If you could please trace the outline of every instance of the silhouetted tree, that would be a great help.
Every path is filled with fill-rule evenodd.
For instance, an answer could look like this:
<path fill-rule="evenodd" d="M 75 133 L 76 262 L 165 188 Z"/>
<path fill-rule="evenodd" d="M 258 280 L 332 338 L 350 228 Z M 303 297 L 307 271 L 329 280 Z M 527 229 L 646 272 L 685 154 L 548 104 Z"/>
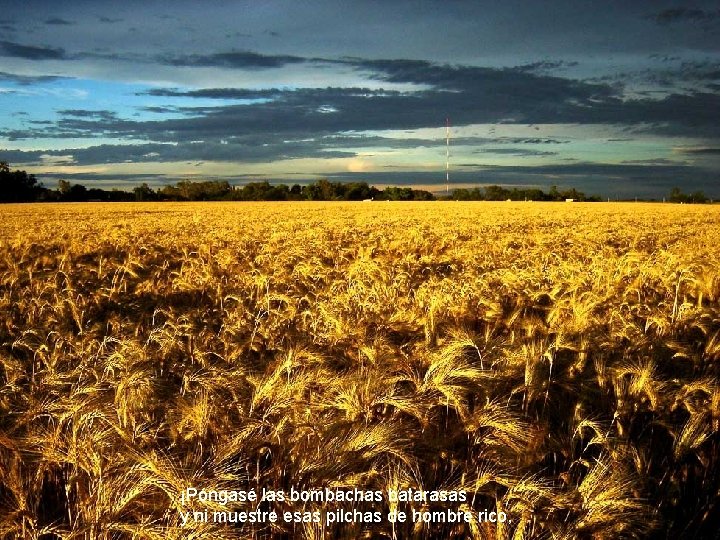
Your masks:
<path fill-rule="evenodd" d="M 293 200 L 300 200 L 302 197 L 302 188 L 299 184 L 295 184 L 290 188 L 289 193 L 290 195 Z"/>
<path fill-rule="evenodd" d="M 78 184 L 73 184 L 70 189 L 68 195 L 68 201 L 83 202 L 89 200 L 88 189 L 84 185 Z"/>
<path fill-rule="evenodd" d="M 431 192 L 424 190 L 412 190 L 413 196 L 413 200 L 420 201 L 430 201 L 435 200 L 435 196 Z"/>
<path fill-rule="evenodd" d="M 37 200 L 44 189 L 39 185 L 35 176 L 24 171 L 19 170 L 11 171 L 9 164 L 3 161 L 0 164 L 0 202 L 28 202 Z"/>
<path fill-rule="evenodd" d="M 689 195 L 682 192 L 679 187 L 674 187 L 671 191 L 668 200 L 675 203 L 707 203 L 708 199 L 705 194 L 701 191 L 697 191 Z"/>
<path fill-rule="evenodd" d="M 708 202 L 708 200 L 703 191 L 697 191 L 692 193 L 689 197 L 689 202 L 694 203 L 704 203 Z"/>
<path fill-rule="evenodd" d="M 377 188 L 371 187 L 365 182 L 353 182 L 348 184 L 339 184 L 340 190 L 344 192 L 342 198 L 345 200 L 359 201 L 374 198 L 378 196 L 380 192 Z"/>
<path fill-rule="evenodd" d="M 133 191 L 136 201 L 150 201 L 157 200 L 157 194 L 149 187 L 147 183 L 143 183 L 142 185 L 134 188 Z"/>
<path fill-rule="evenodd" d="M 400 201 L 405 200 L 403 201 L 413 200 L 413 191 L 411 188 L 405 187 L 404 188 L 391 186 L 385 188 L 382 192 L 380 196 L 381 199 L 386 200 Z"/>
<path fill-rule="evenodd" d="M 510 197 L 508 191 L 497 185 L 494 185 L 485 187 L 485 196 L 486 200 L 495 201 L 505 200 Z"/>
<path fill-rule="evenodd" d="M 687 196 L 677 187 L 673 187 L 671 191 L 669 197 L 670 202 L 678 203 L 687 202 Z"/>

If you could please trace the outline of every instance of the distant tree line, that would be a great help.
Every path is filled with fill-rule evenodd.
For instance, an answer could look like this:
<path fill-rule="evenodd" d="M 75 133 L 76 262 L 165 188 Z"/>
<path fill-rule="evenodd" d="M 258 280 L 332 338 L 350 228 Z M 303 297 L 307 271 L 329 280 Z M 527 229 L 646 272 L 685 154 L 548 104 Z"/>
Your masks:
<path fill-rule="evenodd" d="M 193 181 L 185 180 L 155 189 L 145 183 L 129 191 L 114 189 L 89 188 L 60 179 L 56 190 L 50 189 L 41 185 L 33 175 L 21 170 L 11 170 L 7 162 L 0 161 L 0 202 L 101 201 L 105 202 L 128 201 L 208 201 L 217 200 L 240 201 L 358 201 L 362 200 L 425 201 L 439 199 L 449 199 L 463 201 L 563 201 L 569 199 L 577 201 L 599 201 L 599 197 L 589 197 L 573 188 L 563 191 L 552 185 L 548 193 L 536 188 L 523 189 L 515 188 L 510 189 L 495 185 L 483 187 L 454 189 L 449 196 L 435 197 L 431 192 L 404 187 L 391 186 L 381 190 L 364 182 L 332 182 L 324 178 L 306 185 L 271 184 L 267 181 L 251 182 L 240 187 L 233 186 L 227 181 Z M 687 195 L 675 186 L 668 196 L 668 201 L 676 203 L 711 203 L 701 190 Z"/>
<path fill-rule="evenodd" d="M 198 182 L 182 181 L 173 186 L 165 186 L 154 192 L 146 184 L 134 190 L 138 200 L 223 200 L 246 201 L 359 201 L 368 199 L 381 200 L 434 200 L 433 194 L 427 191 L 406 188 L 390 187 L 380 190 L 363 182 L 331 182 L 324 178 L 303 186 L 297 184 L 290 186 L 284 184 L 274 185 L 266 181 L 249 183 L 239 187 L 233 187 L 226 181 L 212 181 Z"/>
<path fill-rule="evenodd" d="M 334 182 L 324 179 L 305 185 L 273 185 L 266 181 L 249 183 L 236 188 L 227 181 L 182 181 L 155 189 L 145 183 L 129 191 L 92 188 L 59 179 L 57 189 L 49 189 L 39 184 L 35 176 L 19 170 L 11 171 L 7 162 L 0 162 L 0 202 L 34 202 L 71 201 L 75 202 L 94 201 L 112 202 L 119 201 L 208 201 L 217 200 L 240 201 L 359 201 L 368 199 L 381 200 L 435 200 L 432 193 L 407 187 L 386 187 L 383 191 L 364 182 Z"/>
<path fill-rule="evenodd" d="M 682 192 L 679 188 L 676 187 L 671 190 L 670 195 L 668 201 L 676 203 L 689 203 L 702 204 L 710 202 L 706 196 L 702 191 L 697 191 L 690 194 L 686 194 Z"/>
<path fill-rule="evenodd" d="M 599 201 L 599 197 L 589 197 L 573 188 L 561 191 L 556 186 L 552 186 L 548 193 L 536 188 L 526 189 L 515 188 L 509 189 L 494 185 L 481 188 L 479 187 L 469 189 L 455 189 L 451 198 L 455 200 L 468 201 L 503 201 L 507 200 L 520 201 L 564 201 L 571 198 L 575 201 Z"/>
<path fill-rule="evenodd" d="M 218 200 L 241 201 L 357 201 L 365 200 L 426 201 L 437 199 L 431 192 L 407 187 L 389 186 L 382 190 L 363 182 L 332 182 L 324 178 L 306 185 L 271 184 L 267 181 L 251 182 L 240 187 L 234 187 L 227 181 L 193 181 L 185 180 L 155 189 L 144 183 L 130 191 L 89 188 L 60 179 L 56 190 L 51 190 L 40 185 L 34 175 L 29 175 L 24 171 L 11 171 L 7 162 L 0 162 L 0 202 L 67 201 L 207 201 Z M 575 190 L 559 191 L 553 186 L 548 194 L 536 189 L 506 189 L 499 186 L 489 186 L 484 188 L 464 189 L 455 189 L 450 198 L 457 200 L 563 200 L 570 198 L 577 200 L 594 200 Z"/>

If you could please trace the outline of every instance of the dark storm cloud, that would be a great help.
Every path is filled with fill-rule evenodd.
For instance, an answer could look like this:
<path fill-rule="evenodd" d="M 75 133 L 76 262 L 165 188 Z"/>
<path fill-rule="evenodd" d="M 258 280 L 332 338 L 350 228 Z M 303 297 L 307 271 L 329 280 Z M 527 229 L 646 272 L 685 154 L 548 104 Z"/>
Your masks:
<path fill-rule="evenodd" d="M 640 81 L 653 86 L 655 91 L 668 88 L 673 89 L 687 88 L 696 90 L 707 89 L 712 89 L 713 81 L 720 80 L 720 62 L 709 60 L 684 61 L 680 62 L 676 60 L 670 61 L 659 60 L 666 65 L 675 63 L 675 66 L 657 68 L 653 67 L 633 72 L 623 72 L 602 78 L 605 82 L 610 81 Z"/>
<path fill-rule="evenodd" d="M 370 77 L 382 81 L 393 83 L 410 83 L 420 85 L 428 85 L 439 91 L 459 92 L 463 95 L 470 95 L 491 99 L 495 104 L 520 99 L 520 106 L 524 107 L 529 99 L 536 103 L 556 99 L 561 103 L 566 100 L 585 101 L 604 99 L 618 96 L 619 88 L 606 84 L 589 83 L 582 81 L 533 73 L 513 68 L 500 69 L 484 67 L 441 65 L 419 60 L 356 60 L 348 62 L 360 71 L 367 71 Z"/>
<path fill-rule="evenodd" d="M 66 56 L 66 59 L 71 60 L 91 61 L 95 60 L 115 62 L 125 62 L 139 64 L 150 64 L 155 62 L 152 57 L 146 54 L 140 53 L 125 53 L 105 52 L 95 50 L 97 51 L 89 51 L 79 52 Z"/>
<path fill-rule="evenodd" d="M 512 140 L 514 144 L 520 143 L 525 144 L 566 144 L 571 141 L 566 140 L 562 140 L 546 138 L 513 138 Z"/>
<path fill-rule="evenodd" d="M 521 157 L 540 156 L 546 156 L 557 155 L 557 152 L 536 150 L 519 148 L 485 148 L 474 151 L 474 153 L 508 155 Z"/>
<path fill-rule="evenodd" d="M 284 92 L 275 88 L 255 90 L 251 89 L 229 88 L 212 88 L 186 91 L 170 88 L 155 88 L 145 92 L 137 94 L 139 95 L 148 95 L 158 97 L 182 97 L 197 98 L 220 99 L 256 99 L 277 98 Z"/>
<path fill-rule="evenodd" d="M 2 30 L 8 32 L 16 32 L 17 30 L 16 21 L 12 19 L 0 19 L 0 30 Z"/>
<path fill-rule="evenodd" d="M 85 165 L 125 162 L 172 162 L 194 160 L 235 162 L 260 162 L 284 159 L 353 157 L 357 155 L 354 149 L 361 148 L 405 149 L 438 146 L 438 140 L 417 138 L 393 138 L 377 136 L 331 134 L 307 138 L 301 132 L 292 135 L 269 133 L 260 138 L 253 134 L 218 140 L 206 140 L 199 142 L 132 144 L 106 144 L 83 148 L 72 148 L 60 150 L 34 151 L 0 151 L 6 160 L 12 162 L 36 164 L 40 162 L 40 156 L 73 156 L 74 164 Z M 453 146 L 480 146 L 492 144 L 556 144 L 561 141 L 551 139 L 531 139 L 508 137 L 493 138 L 479 137 L 457 137 L 453 139 Z M 493 148 L 491 153 L 517 155 L 538 156 L 556 154 L 539 150 L 515 148 Z M 63 114 L 77 112 L 82 117 L 101 111 L 61 111 Z M 43 125 L 48 122 L 36 122 Z"/>
<path fill-rule="evenodd" d="M 321 159 L 351 157 L 355 156 L 356 152 L 333 149 L 331 145 L 316 144 L 312 141 L 296 140 L 283 140 L 279 138 L 270 138 L 259 141 L 253 136 L 221 142 L 205 141 L 174 144 L 152 144 L 114 145 L 106 144 L 83 148 L 71 148 L 59 150 L 24 151 L 14 150 L 0 150 L 0 159 L 16 163 L 41 164 L 43 155 L 47 157 L 72 156 L 74 165 L 88 165 L 127 162 L 185 162 L 189 161 L 250 162 L 264 162 L 282 159 L 311 158 Z"/>
<path fill-rule="evenodd" d="M 141 108 L 142 111 L 154 113 L 158 114 L 162 114 L 177 113 L 178 111 L 176 107 L 162 106 L 148 106 Z"/>
<path fill-rule="evenodd" d="M 674 175 L 680 177 L 689 173 L 698 171 L 696 167 L 680 164 L 669 166 L 664 164 L 650 167 L 643 164 L 621 164 L 580 162 L 568 164 L 551 164 L 538 167 L 528 166 L 500 166 L 490 167 L 491 171 L 499 169 L 503 174 L 510 175 L 514 173 L 532 173 L 548 175 L 575 175 L 582 176 L 586 175 L 601 176 L 611 179 L 621 179 L 643 175 L 665 177 L 670 177 Z"/>
<path fill-rule="evenodd" d="M 162 63 L 173 66 L 192 67 L 220 67 L 240 69 L 257 69 L 278 68 L 290 64 L 304 63 L 306 59 L 301 57 L 288 55 L 267 55 L 249 51 L 233 51 L 229 52 L 223 52 L 207 55 L 176 55 L 162 56 L 157 59 Z"/>
<path fill-rule="evenodd" d="M 614 107 L 621 103 L 614 88 L 601 84 L 594 84 L 510 70 L 486 68 L 438 66 L 422 61 L 403 60 L 377 61 L 347 60 L 354 68 L 368 72 L 372 78 L 394 83 L 411 83 L 430 88 L 406 92 L 360 88 L 324 88 L 288 90 L 269 89 L 262 91 L 227 89 L 210 89 L 182 92 L 170 89 L 155 89 L 149 93 L 156 96 L 211 97 L 229 99 L 271 99 L 265 103 L 221 107 L 202 118 L 189 119 L 193 129 L 203 132 L 223 118 L 225 126 L 234 124 L 234 120 L 243 121 L 259 132 L 303 129 L 336 131 L 382 129 L 406 129 L 436 126 L 446 116 L 450 116 L 456 125 L 505 121 L 562 123 L 569 116 L 574 123 L 587 111 L 608 102 Z M 166 131 L 183 131 L 183 124 L 168 120 Z"/>
<path fill-rule="evenodd" d="M 72 25 L 76 24 L 75 22 L 66 20 L 58 17 L 53 17 L 44 21 L 44 24 L 49 25 Z"/>
<path fill-rule="evenodd" d="M 119 18 L 112 18 L 104 16 L 99 16 L 98 18 L 99 22 L 107 24 L 112 24 L 120 22 L 121 22 L 125 19 Z"/>
<path fill-rule="evenodd" d="M 682 154 L 695 155 L 720 155 L 720 148 L 684 148 L 680 150 Z"/>
<path fill-rule="evenodd" d="M 327 135 L 315 140 L 317 144 L 329 148 L 379 148 L 402 149 L 438 146 L 438 140 L 415 138 L 405 138 L 399 139 L 379 136 L 357 135 Z M 462 144 L 458 141 L 457 144 Z"/>
<path fill-rule="evenodd" d="M 296 129 L 304 125 L 309 129 L 334 130 L 404 129 L 437 126 L 444 116 L 449 116 L 456 125 L 503 122 L 518 123 L 591 123 L 644 124 L 651 132 L 654 126 L 660 132 L 688 133 L 700 128 L 705 134 L 717 134 L 720 120 L 720 96 L 713 92 L 698 92 L 668 95 L 661 99 L 623 99 L 616 86 L 586 82 L 511 70 L 460 66 L 440 66 L 421 61 L 396 60 L 392 61 L 352 61 L 357 69 L 370 71 L 370 76 L 388 82 L 421 84 L 429 89 L 405 92 L 354 88 L 337 88 L 284 90 L 270 89 L 263 91 L 224 89 L 209 89 L 186 92 L 155 90 L 156 95 L 250 99 L 271 99 L 267 103 L 219 108 L 204 119 L 188 120 L 201 129 L 213 123 L 213 118 L 224 116 L 258 122 L 265 118 L 266 124 L 255 124 L 257 130 L 263 131 L 263 125 L 272 126 L 273 130 Z M 321 113 L 321 108 L 337 112 Z"/>
<path fill-rule="evenodd" d="M 578 66 L 580 64 L 575 61 L 570 62 L 562 61 L 541 61 L 514 67 L 513 69 L 518 71 L 535 72 L 540 72 Z"/>
<path fill-rule="evenodd" d="M 32 76 L 22 75 L 4 72 L 0 72 L 0 81 L 5 81 L 24 86 L 47 82 L 51 82 L 65 78 L 58 76 Z"/>
<path fill-rule="evenodd" d="M 720 62 L 684 62 L 680 68 L 680 75 L 684 80 L 707 81 L 711 81 L 720 80 Z"/>
<path fill-rule="evenodd" d="M 620 102 L 612 100 L 595 108 L 587 117 L 587 122 L 596 119 L 600 122 L 609 120 L 619 123 L 634 123 L 671 122 L 679 126 L 694 127 L 707 127 L 716 125 L 720 119 L 720 95 L 707 92 L 693 92 L 682 94 L 672 94 L 660 100 L 647 99 L 627 100 Z"/>
<path fill-rule="evenodd" d="M 18 43 L 7 41 L 0 41 L 0 56 L 16 57 L 31 60 L 53 60 L 66 58 L 64 49 L 24 45 Z"/>
<path fill-rule="evenodd" d="M 317 143 L 327 147 L 344 148 L 390 148 L 395 149 L 429 147 L 438 147 L 439 139 L 427 139 L 407 137 L 402 138 L 361 135 L 343 134 L 341 135 L 328 135 L 317 139 Z M 560 144 L 570 142 L 555 139 L 543 138 L 499 137 L 456 137 L 452 139 L 452 147 L 469 146 L 476 146 L 506 144 Z"/>
<path fill-rule="evenodd" d="M 669 62 L 680 61 L 682 57 L 671 55 L 663 54 L 663 55 L 655 53 L 648 55 L 648 58 L 654 60 L 658 60 L 662 62 Z"/>
<path fill-rule="evenodd" d="M 655 20 L 660 24 L 666 24 L 687 21 L 701 22 L 705 21 L 714 20 L 720 17 L 720 10 L 710 11 L 699 9 L 681 7 L 679 8 L 672 8 L 661 11 L 656 15 Z"/>
<path fill-rule="evenodd" d="M 543 124 L 569 123 L 626 125 L 638 131 L 672 135 L 717 136 L 720 123 L 720 95 L 714 92 L 673 93 L 660 99 L 644 98 L 624 99 L 618 86 L 582 81 L 509 69 L 439 65 L 417 60 L 372 60 L 344 59 L 343 62 L 377 80 L 392 83 L 410 83 L 419 89 L 407 91 L 343 87 L 251 90 L 222 88 L 182 91 L 175 89 L 153 89 L 148 94 L 155 97 L 206 97 L 260 101 L 249 103 L 197 108 L 177 108 L 186 118 L 137 121 L 114 118 L 63 118 L 52 128 L 39 133 L 16 131 L 0 133 L 15 138 L 66 136 L 74 132 L 79 136 L 109 136 L 163 142 L 179 142 L 191 140 L 216 140 L 233 136 L 308 133 L 318 136 L 337 132 L 436 127 L 448 116 L 456 126 L 483 123 Z"/>
<path fill-rule="evenodd" d="M 105 110 L 97 110 L 75 109 L 62 109 L 57 111 L 60 114 L 64 116 L 79 118 L 88 118 L 97 119 L 103 121 L 114 121 L 117 117 L 113 111 Z"/>
<path fill-rule="evenodd" d="M 651 158 L 649 159 L 644 159 L 624 160 L 621 162 L 622 164 L 637 165 L 683 165 L 684 163 L 676 160 L 672 160 L 664 158 Z"/>

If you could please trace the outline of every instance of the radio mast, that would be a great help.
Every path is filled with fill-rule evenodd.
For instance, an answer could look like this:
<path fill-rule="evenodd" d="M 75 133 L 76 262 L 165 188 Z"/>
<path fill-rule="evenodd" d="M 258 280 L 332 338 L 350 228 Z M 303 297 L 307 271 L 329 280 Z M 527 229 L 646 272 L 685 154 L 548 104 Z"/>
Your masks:
<path fill-rule="evenodd" d="M 450 133 L 450 129 L 449 118 L 446 118 L 446 193 L 449 193 L 449 151 Z"/>

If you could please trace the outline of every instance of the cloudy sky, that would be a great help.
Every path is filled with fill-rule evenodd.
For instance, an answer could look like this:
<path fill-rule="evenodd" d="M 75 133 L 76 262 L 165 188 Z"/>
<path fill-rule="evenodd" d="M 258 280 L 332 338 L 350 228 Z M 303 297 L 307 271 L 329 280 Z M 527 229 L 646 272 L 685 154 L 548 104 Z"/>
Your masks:
<path fill-rule="evenodd" d="M 325 177 L 336 180 L 363 180 L 379 186 L 405 184 L 444 191 L 446 118 L 451 124 L 450 177 L 451 187 L 488 184 L 574 187 L 606 197 L 662 197 L 674 186 L 720 198 L 720 5 L 716 2 L 607 1 L 471 1 L 375 0 L 203 1 L 0 0 L 0 159 L 35 173 L 49 188 L 61 177 L 90 186 L 130 187 L 144 181 L 156 186 L 182 179 L 225 179 L 237 184 L 259 179 L 297 184 Z"/>

